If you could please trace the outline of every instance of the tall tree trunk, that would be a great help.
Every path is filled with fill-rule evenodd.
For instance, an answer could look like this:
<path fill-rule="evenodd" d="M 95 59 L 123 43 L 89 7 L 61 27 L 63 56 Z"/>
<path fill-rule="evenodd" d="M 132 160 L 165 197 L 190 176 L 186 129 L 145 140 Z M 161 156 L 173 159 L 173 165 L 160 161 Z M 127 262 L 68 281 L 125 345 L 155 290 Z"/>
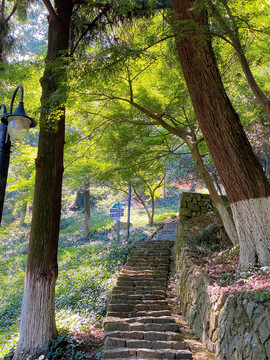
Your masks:
<path fill-rule="evenodd" d="M 194 10 L 195 0 L 172 0 L 175 24 L 177 27 L 190 22 L 203 31 L 190 32 L 187 36 L 177 37 L 177 49 L 180 61 L 198 122 L 224 186 L 232 209 L 234 221 L 237 229 L 240 245 L 240 254 L 239 267 L 244 268 L 257 263 L 262 266 L 270 266 L 270 185 L 257 158 L 254 154 L 245 134 L 238 115 L 233 108 L 226 94 L 217 65 L 210 38 L 204 35 L 208 27 L 208 20 L 206 11 Z"/>
<path fill-rule="evenodd" d="M 85 223 L 84 232 L 85 236 L 89 236 L 90 234 L 90 219 L 91 215 L 90 208 L 90 191 L 88 186 L 86 187 L 84 191 L 84 201 L 85 219 Z"/>
<path fill-rule="evenodd" d="M 60 87 L 65 78 L 65 70 L 63 64 L 63 60 L 69 44 L 69 28 L 73 4 L 72 0 L 55 0 L 55 9 L 48 8 L 50 14 L 49 19 L 48 50 L 44 74 L 41 80 L 42 90 L 42 111 L 40 121 L 40 130 L 38 150 L 38 155 L 36 161 L 36 178 L 32 221 L 25 281 L 25 285 L 21 317 L 20 337 L 13 360 L 25 359 L 29 353 L 34 353 L 39 349 L 43 348 L 45 343 L 58 336 L 55 321 L 55 285 L 58 273 L 57 254 L 61 208 L 61 202 L 63 167 L 63 154 L 65 131 L 65 89 Z M 57 91 L 57 98 L 61 97 L 60 101 L 53 97 Z M 47 6 L 49 1 L 44 2 Z"/>

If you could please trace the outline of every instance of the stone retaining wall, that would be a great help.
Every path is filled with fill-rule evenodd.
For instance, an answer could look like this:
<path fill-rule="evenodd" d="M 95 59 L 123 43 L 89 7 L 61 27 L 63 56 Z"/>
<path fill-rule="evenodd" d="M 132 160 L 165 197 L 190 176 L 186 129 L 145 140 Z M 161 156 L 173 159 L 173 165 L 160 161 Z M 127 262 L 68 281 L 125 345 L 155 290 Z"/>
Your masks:
<path fill-rule="evenodd" d="M 208 212 L 214 210 L 214 207 L 211 198 L 209 194 L 205 194 L 189 192 L 184 192 L 181 194 L 180 211 L 180 218 L 188 218 L 195 217 Z M 223 196 L 223 197 L 226 202 L 226 196 Z"/>
<path fill-rule="evenodd" d="M 181 226 L 179 225 L 176 240 L 175 254 L 176 256 L 176 281 L 180 306 L 183 315 L 199 339 L 203 342 L 207 349 L 215 354 L 217 359 L 225 360 L 265 360 L 270 359 L 270 303 L 261 299 L 258 301 L 252 300 L 246 292 L 229 294 L 219 291 L 213 280 L 202 274 L 189 258 L 188 253 L 181 231 Z"/>

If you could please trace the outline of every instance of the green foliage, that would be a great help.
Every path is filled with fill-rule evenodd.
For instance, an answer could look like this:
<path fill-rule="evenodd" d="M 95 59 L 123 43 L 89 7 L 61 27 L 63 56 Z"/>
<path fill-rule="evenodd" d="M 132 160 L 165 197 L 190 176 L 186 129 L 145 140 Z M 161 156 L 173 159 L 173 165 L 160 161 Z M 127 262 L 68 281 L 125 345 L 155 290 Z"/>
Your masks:
<path fill-rule="evenodd" d="M 114 244 L 110 245 L 109 244 L 97 246 L 87 246 L 76 248 L 70 248 L 67 250 L 61 250 L 59 254 L 59 267 L 61 274 L 57 283 L 56 290 L 56 308 L 60 315 L 59 322 L 64 321 L 62 314 L 66 316 L 66 312 L 75 311 L 77 315 L 97 321 L 104 315 L 108 293 L 111 288 L 115 274 L 117 274 L 131 248 L 130 244 L 122 246 Z"/>
<path fill-rule="evenodd" d="M 16 56 L 25 59 L 30 59 L 36 58 L 41 55 L 45 55 L 46 45 L 46 40 L 48 24 L 46 17 L 46 11 L 42 4 L 38 4 L 35 0 L 35 4 L 28 8 L 27 15 L 27 19 L 24 19 L 24 23 L 17 23 L 15 31 L 15 39 L 14 48 L 10 57 L 12 59 Z"/>
<path fill-rule="evenodd" d="M 10 204 L 10 208 L 12 209 L 13 215 L 22 208 L 22 206 L 28 202 L 30 205 L 32 202 L 34 189 L 35 167 L 35 160 L 37 152 L 38 128 L 30 129 L 29 135 L 24 139 L 12 143 L 12 152 L 11 154 L 6 193 L 16 192 L 17 196 L 15 203 Z M 38 120 L 39 112 L 39 100 L 41 93 L 41 89 L 39 85 L 39 80 L 43 65 L 39 60 L 34 63 L 23 63 L 15 62 L 6 66 L 6 71 L 1 73 L 0 84 L 1 82 L 0 91 L 1 102 L 5 103 L 8 111 L 13 93 L 17 85 L 22 85 L 24 89 L 24 106 L 27 115 Z M 14 102 L 13 111 L 19 102 L 19 91 Z M 3 217 L 3 224 L 9 221 L 5 214 Z M 8 206 L 8 195 L 6 204 Z"/>
<path fill-rule="evenodd" d="M 70 337 L 64 335 L 60 335 L 57 339 L 51 341 L 45 353 L 44 360 L 46 359 L 50 360 L 57 359 L 84 360 L 89 359 L 93 359 L 93 353 L 86 353 L 84 346 L 87 339 L 79 340 L 73 339 Z M 98 352 L 96 355 L 98 356 Z M 38 356 L 37 354 L 35 358 Z"/>
<path fill-rule="evenodd" d="M 100 359 L 100 354 L 98 350 L 98 344 L 90 349 L 92 351 L 89 351 L 87 346 L 88 338 L 80 340 L 64 335 L 59 335 L 57 338 L 52 340 L 48 345 L 46 349 L 39 352 L 33 355 L 28 355 L 27 360 L 43 359 L 46 360 L 59 360 L 63 359 L 76 360 L 82 360 L 93 359 L 94 354 L 95 352 L 95 359 Z M 12 360 L 14 354 L 14 350 L 12 349 L 4 356 L 3 360 Z"/>
<path fill-rule="evenodd" d="M 23 293 L 24 275 L 24 270 L 26 263 L 26 256 L 20 255 L 12 255 L 8 258 L 0 257 L 0 349 L 3 345 L 5 349 L 9 349 L 11 347 L 9 341 L 18 330 L 18 321 L 20 314 L 21 305 Z"/>
<path fill-rule="evenodd" d="M 199 231 L 198 233 L 194 234 L 195 233 L 186 234 L 188 244 L 192 253 L 197 254 L 203 253 L 206 254 L 210 251 L 217 251 L 221 249 L 222 247 L 220 241 L 217 237 L 214 232 L 214 224 L 211 224 Z"/>

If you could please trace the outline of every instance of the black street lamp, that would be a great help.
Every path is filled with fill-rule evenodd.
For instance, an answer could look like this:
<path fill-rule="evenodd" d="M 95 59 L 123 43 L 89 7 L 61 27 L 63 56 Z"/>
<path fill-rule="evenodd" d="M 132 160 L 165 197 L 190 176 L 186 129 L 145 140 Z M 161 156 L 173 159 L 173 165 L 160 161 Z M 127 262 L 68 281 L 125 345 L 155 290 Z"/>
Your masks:
<path fill-rule="evenodd" d="M 3 107 L 3 114 L 1 118 L 0 129 L 0 226 L 1 222 L 3 210 L 6 185 L 7 181 L 8 171 L 10 156 L 11 140 L 16 140 L 21 139 L 27 135 L 30 127 L 35 127 L 37 124 L 35 120 L 27 116 L 24 109 L 23 102 L 23 96 L 24 94 L 22 86 L 17 86 L 12 97 L 9 114 L 7 113 L 5 104 L 0 105 L 0 111 Z M 18 89 L 21 93 L 20 96 L 20 100 L 19 104 L 13 113 L 13 105 Z"/>

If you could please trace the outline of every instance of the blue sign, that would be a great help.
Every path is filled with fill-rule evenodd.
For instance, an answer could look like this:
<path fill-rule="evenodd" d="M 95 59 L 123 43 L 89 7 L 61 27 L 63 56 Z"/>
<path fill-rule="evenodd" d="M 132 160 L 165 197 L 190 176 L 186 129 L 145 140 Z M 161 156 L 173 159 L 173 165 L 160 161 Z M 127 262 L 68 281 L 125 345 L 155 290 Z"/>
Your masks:
<path fill-rule="evenodd" d="M 126 204 L 122 204 L 119 202 L 115 204 L 114 204 L 112 208 L 110 210 L 110 216 L 111 218 L 115 218 L 115 220 L 119 220 L 120 218 L 120 217 L 124 216 L 124 209 L 121 207 L 126 206 Z"/>
<path fill-rule="evenodd" d="M 112 208 L 113 209 L 122 209 L 123 206 L 126 206 L 126 204 L 122 204 L 119 202 L 115 204 L 114 204 Z"/>
<path fill-rule="evenodd" d="M 122 209 L 111 209 L 110 212 L 110 217 L 114 218 L 115 217 L 120 217 L 124 216 L 124 210 Z M 112 211 L 113 210 L 115 211 Z"/>

